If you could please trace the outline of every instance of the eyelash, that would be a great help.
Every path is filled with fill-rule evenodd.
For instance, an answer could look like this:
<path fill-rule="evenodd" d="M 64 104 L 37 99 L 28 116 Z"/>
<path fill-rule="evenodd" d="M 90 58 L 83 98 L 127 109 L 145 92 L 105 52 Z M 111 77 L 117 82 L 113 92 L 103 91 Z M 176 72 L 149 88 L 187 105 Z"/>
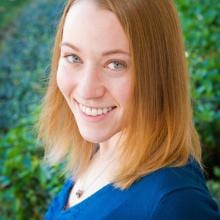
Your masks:
<path fill-rule="evenodd" d="M 76 57 L 80 58 L 78 56 L 74 54 L 69 54 L 71 55 L 65 55 L 64 57 L 67 61 L 68 62 L 71 64 L 73 63 L 69 60 L 67 59 L 70 57 Z"/>
<path fill-rule="evenodd" d="M 111 60 L 108 64 L 108 65 L 114 63 L 120 64 L 120 65 L 124 67 L 122 67 L 123 69 L 127 68 L 127 64 L 125 62 L 117 60 Z M 118 70 L 118 69 L 114 71 L 120 71 L 121 69 L 121 68 Z"/>
<path fill-rule="evenodd" d="M 110 62 L 108 62 L 108 65 L 112 63 L 120 64 L 120 65 L 124 67 L 122 67 L 123 69 L 127 68 L 127 64 L 123 61 L 117 60 L 110 60 Z M 71 55 L 65 55 L 64 57 L 67 61 L 67 62 L 71 64 L 76 63 L 74 61 L 70 61 L 68 58 L 72 57 L 76 57 L 80 59 L 77 55 L 73 54 L 69 54 Z M 121 69 L 122 68 L 114 70 L 115 71 L 120 71 Z M 78 63 L 81 61 L 77 62 Z"/>

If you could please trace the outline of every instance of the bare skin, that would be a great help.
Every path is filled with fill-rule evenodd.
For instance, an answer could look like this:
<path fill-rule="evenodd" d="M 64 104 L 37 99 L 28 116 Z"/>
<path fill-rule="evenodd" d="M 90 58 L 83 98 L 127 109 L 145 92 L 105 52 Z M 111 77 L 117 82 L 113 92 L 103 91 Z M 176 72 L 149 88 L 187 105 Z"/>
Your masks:
<path fill-rule="evenodd" d="M 58 86 L 73 113 L 81 135 L 86 140 L 92 143 L 99 143 L 100 149 L 95 155 L 88 169 L 74 180 L 75 183 L 70 193 L 66 209 L 81 202 L 111 182 L 118 166 L 118 146 L 122 131 L 127 122 L 124 116 L 127 109 L 127 105 L 131 95 L 131 78 L 132 64 L 130 55 L 128 39 L 117 18 L 112 12 L 98 8 L 96 4 L 89 1 L 78 1 L 69 11 L 65 22 L 61 47 L 61 55 L 58 69 L 57 78 Z M 92 110 L 108 108 L 108 112 L 98 117 L 96 114 L 92 116 L 82 107 Z M 79 190 L 84 190 L 82 196 L 78 199 L 75 193 Z M 77 47 L 81 49 L 73 49 Z"/>
<path fill-rule="evenodd" d="M 118 161 L 116 158 L 109 155 L 106 156 L 106 158 L 98 152 L 97 152 L 90 164 L 89 168 L 84 174 L 79 177 L 72 189 L 69 196 L 68 203 L 66 208 L 69 208 L 75 205 L 76 205 L 86 199 L 99 190 L 110 183 L 111 183 L 111 178 L 113 175 L 116 169 L 116 161 Z M 79 199 L 76 195 L 76 191 L 80 189 L 85 190 L 81 197 Z"/>

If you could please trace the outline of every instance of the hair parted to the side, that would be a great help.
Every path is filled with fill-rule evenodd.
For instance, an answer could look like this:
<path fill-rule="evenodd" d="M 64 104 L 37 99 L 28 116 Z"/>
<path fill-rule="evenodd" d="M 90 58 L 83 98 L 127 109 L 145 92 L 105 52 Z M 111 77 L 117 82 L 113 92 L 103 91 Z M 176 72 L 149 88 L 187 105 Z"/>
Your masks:
<path fill-rule="evenodd" d="M 129 40 L 134 69 L 133 74 L 133 94 L 129 108 L 129 121 L 128 125 L 124 131 L 125 137 L 124 142 L 114 148 L 119 152 L 122 165 L 117 172 L 113 181 L 116 186 L 122 189 L 129 187 L 132 183 L 141 177 L 149 173 L 166 166 L 180 166 L 186 164 L 190 155 L 201 165 L 201 148 L 199 138 L 195 128 L 193 124 L 188 72 L 185 57 L 184 47 L 180 25 L 175 7 L 172 0 L 122 0 L 118 1 L 110 0 L 93 0 L 101 7 L 111 11 L 117 16 Z M 45 144 L 45 157 L 53 164 L 61 161 L 67 158 L 67 170 L 74 175 L 88 167 L 91 156 L 94 150 L 94 144 L 83 139 L 80 134 L 72 113 L 58 88 L 56 80 L 56 75 L 60 53 L 60 46 L 65 19 L 70 7 L 74 4 L 74 0 L 68 0 L 57 31 L 53 53 L 50 77 L 48 88 L 42 104 L 42 109 L 38 124 L 39 128 L 39 138 L 43 140 Z"/>

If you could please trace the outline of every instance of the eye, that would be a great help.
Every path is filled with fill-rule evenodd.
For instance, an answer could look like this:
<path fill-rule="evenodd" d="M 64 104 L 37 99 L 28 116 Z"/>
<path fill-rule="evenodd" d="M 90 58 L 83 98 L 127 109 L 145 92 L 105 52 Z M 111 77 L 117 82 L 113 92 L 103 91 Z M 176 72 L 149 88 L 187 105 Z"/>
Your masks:
<path fill-rule="evenodd" d="M 81 60 L 78 56 L 74 54 L 72 54 L 68 55 L 64 56 L 64 57 L 67 61 L 68 62 L 72 64 L 73 63 L 80 63 L 81 61 Z"/>
<path fill-rule="evenodd" d="M 127 66 L 125 62 L 116 60 L 112 60 L 114 61 L 110 61 L 112 62 L 108 64 L 108 67 L 113 70 L 120 71 L 122 69 L 126 68 Z"/>

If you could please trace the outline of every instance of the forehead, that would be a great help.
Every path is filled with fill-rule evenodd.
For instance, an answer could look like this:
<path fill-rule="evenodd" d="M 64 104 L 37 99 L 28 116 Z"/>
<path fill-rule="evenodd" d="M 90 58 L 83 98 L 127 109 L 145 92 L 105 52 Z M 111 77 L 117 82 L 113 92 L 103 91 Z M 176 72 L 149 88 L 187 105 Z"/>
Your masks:
<path fill-rule="evenodd" d="M 106 49 L 110 47 L 125 49 L 129 50 L 129 44 L 128 39 L 120 23 L 115 14 L 108 10 L 100 8 L 94 1 L 87 1 L 83 0 L 76 3 L 72 5 L 66 17 L 64 25 L 63 33 L 63 37 L 62 41 L 76 44 L 80 47 L 92 48 L 93 47 L 97 49 Z"/>

